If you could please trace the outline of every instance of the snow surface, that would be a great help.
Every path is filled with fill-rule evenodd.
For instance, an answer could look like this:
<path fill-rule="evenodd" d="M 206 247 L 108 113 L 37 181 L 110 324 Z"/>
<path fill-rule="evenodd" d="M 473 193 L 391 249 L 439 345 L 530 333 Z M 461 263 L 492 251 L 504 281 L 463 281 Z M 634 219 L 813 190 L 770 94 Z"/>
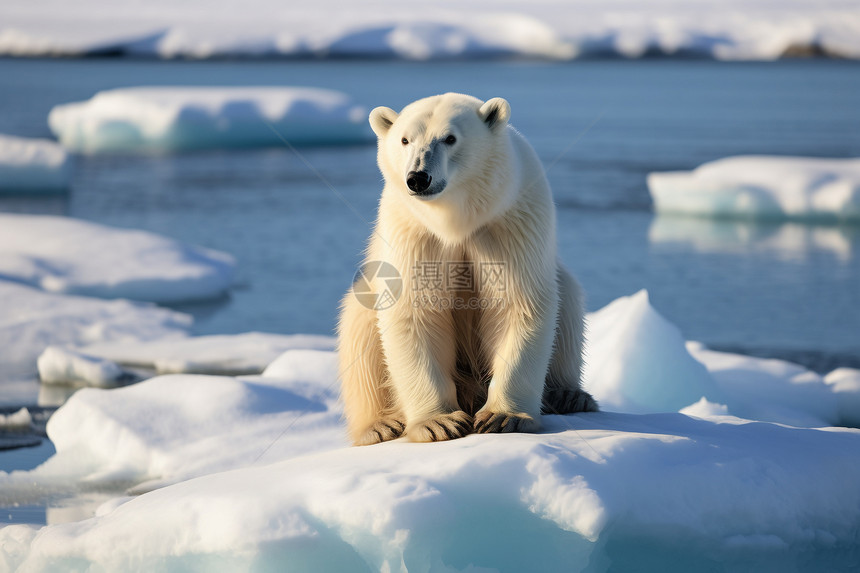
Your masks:
<path fill-rule="evenodd" d="M 172 86 L 123 88 L 99 92 L 87 101 L 58 105 L 51 110 L 48 119 L 50 128 L 63 145 L 72 150 L 89 153 L 104 152 L 159 151 L 228 147 L 283 146 L 285 140 L 292 144 L 338 144 L 371 141 L 372 135 L 366 121 L 366 112 L 344 93 L 318 88 L 292 87 L 192 87 Z"/>
<path fill-rule="evenodd" d="M 789 51 L 820 51 L 843 57 L 860 57 L 860 9 L 855 2 L 840 0 L 793 0 L 789 2 L 726 0 L 635 2 L 628 0 L 536 0 L 531 2 L 500 3 L 496 0 L 440 0 L 432 8 L 393 0 L 352 3 L 341 0 L 319 0 L 306 7 L 269 0 L 189 0 L 179 3 L 166 0 L 149 0 L 145 5 L 97 0 L 83 0 L 73 3 L 56 0 L 5 0 L 0 6 L 0 54 L 57 56 L 101 53 L 139 56 L 204 58 L 230 56 L 396 57 L 416 60 L 507 55 L 555 59 L 611 54 L 634 58 L 650 53 L 687 54 L 724 59 L 774 59 Z"/>
<path fill-rule="evenodd" d="M 152 305 L 121 300 L 108 301 L 86 297 L 49 293 L 21 284 L 0 280 L 0 298 L 2 305 L 0 316 L 0 361 L 4 366 L 4 378 L 0 387 L 0 403 L 33 403 L 39 390 L 34 381 L 37 357 L 47 347 L 53 344 L 65 344 L 80 346 L 106 341 L 136 342 L 156 339 L 163 340 L 186 336 L 192 321 L 191 316 Z"/>
<path fill-rule="evenodd" d="M 223 295 L 232 285 L 235 263 L 232 257 L 220 252 L 184 244 L 149 232 L 115 228 L 65 217 L 11 214 L 0 214 L 0 280 L 11 280 L 38 287 L 50 292 L 109 298 L 120 298 L 165 303 L 214 298 Z"/>
<path fill-rule="evenodd" d="M 647 180 L 656 211 L 666 213 L 676 213 L 722 217 L 768 218 L 785 218 L 855 220 L 860 219 L 860 159 L 830 159 L 765 156 L 737 156 L 706 163 L 689 172 L 650 173 Z"/>
<path fill-rule="evenodd" d="M 23 138 L 0 134 L 0 192 L 53 192 L 65 190 L 69 186 L 70 172 L 70 159 L 62 146 L 50 140 L 42 139 Z"/>
<path fill-rule="evenodd" d="M 702 390 L 714 399 L 693 398 L 680 413 L 635 414 L 610 412 L 544 417 L 540 434 L 476 435 L 445 443 L 413 444 L 401 440 L 364 448 L 348 448 L 337 398 L 336 355 L 330 350 L 289 349 L 258 376 L 165 375 L 118 390 L 79 390 L 47 424 L 58 453 L 35 471 L 0 474 L 0 491 L 11 499 L 26 497 L 36 484 L 45 490 L 75 481 L 88 490 L 125 483 L 130 493 L 103 504 L 90 519 L 38 528 L 19 524 L 0 530 L 0 563 L 22 572 L 76 569 L 121 571 L 214 570 L 470 571 L 743 570 L 767 571 L 850 570 L 860 557 L 860 429 L 805 428 L 738 417 L 793 418 L 806 425 L 837 417 L 860 396 L 857 371 L 837 370 L 824 382 L 796 365 L 710 351 L 695 343 L 685 344 L 675 328 L 650 307 L 643 291 L 591 315 L 589 360 L 601 365 L 589 371 L 588 388 L 603 399 L 606 411 L 613 398 L 640 411 L 673 407 Z M 649 403 L 640 385 L 659 387 L 659 401 Z M 620 380 L 624 375 L 638 376 L 633 384 Z"/>

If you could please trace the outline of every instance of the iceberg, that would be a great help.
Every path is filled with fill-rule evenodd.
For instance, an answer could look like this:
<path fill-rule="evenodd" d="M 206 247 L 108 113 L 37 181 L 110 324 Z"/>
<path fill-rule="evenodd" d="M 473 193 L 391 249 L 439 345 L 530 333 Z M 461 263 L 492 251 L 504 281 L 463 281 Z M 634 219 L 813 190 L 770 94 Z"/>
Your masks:
<path fill-rule="evenodd" d="M 647 181 L 656 212 L 717 217 L 731 217 L 757 219 L 819 219 L 843 221 L 860 219 L 860 159 L 830 159 L 765 156 L 737 156 L 706 163 L 689 172 L 664 172 L 648 174 Z"/>
<path fill-rule="evenodd" d="M 117 89 L 100 92 L 87 101 L 58 105 L 51 110 L 48 120 L 51 130 L 63 145 L 72 150 L 85 153 L 173 151 L 195 149 L 321 144 L 346 144 L 372 141 L 372 135 L 367 125 L 365 110 L 345 94 L 327 89 L 298 87 L 138 87 Z"/>
<path fill-rule="evenodd" d="M 40 288 L 48 292 L 106 298 L 123 298 L 161 303 L 169 303 L 216 298 L 223 295 L 232 285 L 235 263 L 230 255 L 212 250 L 188 245 L 149 232 L 114 228 L 80 220 L 62 217 L 10 214 L 0 214 L 0 278 Z"/>
<path fill-rule="evenodd" d="M 295 10 L 273 0 L 221 1 L 215 11 L 203 0 L 189 0 L 178 5 L 167 0 L 150 0 L 145 11 L 105 0 L 89 0 L 73 5 L 55 1 L 35 5 L 24 0 L 6 0 L 0 7 L 0 54 L 21 56 L 120 55 L 168 58 L 267 57 L 388 57 L 416 60 L 510 56 L 563 60 L 605 54 L 637 59 L 653 53 L 691 55 L 727 60 L 771 60 L 784 55 L 824 54 L 850 58 L 860 58 L 860 16 L 855 5 L 837 0 L 798 0 L 788 3 L 701 0 L 693 4 L 679 0 L 645 3 L 622 0 L 599 2 L 553 0 L 503 5 L 489 0 L 441 1 L 431 9 L 392 0 L 378 0 L 372 8 L 339 0 L 317 0 L 311 9 Z"/>
<path fill-rule="evenodd" d="M 70 158 L 62 146 L 53 141 L 46 139 L 23 138 L 0 134 L 0 193 L 17 192 L 27 193 L 52 192 L 64 191 L 68 188 L 70 181 Z"/>

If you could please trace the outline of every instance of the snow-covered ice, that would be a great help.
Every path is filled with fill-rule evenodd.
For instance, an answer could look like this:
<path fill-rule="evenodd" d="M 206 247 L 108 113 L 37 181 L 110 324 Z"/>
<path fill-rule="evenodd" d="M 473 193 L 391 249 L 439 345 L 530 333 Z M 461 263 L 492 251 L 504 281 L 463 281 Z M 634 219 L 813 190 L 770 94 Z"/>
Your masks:
<path fill-rule="evenodd" d="M 139 56 L 203 58 L 233 56 L 394 57 L 421 60 L 426 59 L 510 55 L 555 59 L 611 54 L 634 58 L 650 53 L 687 54 L 724 59 L 775 59 L 788 52 L 816 52 L 851 58 L 860 57 L 860 10 L 855 3 L 838 0 L 796 0 L 789 2 L 722 0 L 635 2 L 628 0 L 538 0 L 528 3 L 504 4 L 491 0 L 440 0 L 429 11 L 423 6 L 389 0 L 377 0 L 371 3 L 350 3 L 343 0 L 318 0 L 309 8 L 267 0 L 220 0 L 215 6 L 203 0 L 193 0 L 177 3 L 166 0 L 150 0 L 145 7 L 105 0 L 83 0 L 72 4 L 58 0 L 7 0 L 0 5 L 0 54 L 45 56 L 116 53 Z"/>
<path fill-rule="evenodd" d="M 262 373 L 270 363 L 289 349 L 333 350 L 335 343 L 333 337 L 314 335 L 289 335 L 253 332 L 234 335 L 216 335 L 189 337 L 183 340 L 152 341 L 143 343 L 103 342 L 80 348 L 81 352 L 126 366 L 147 368 L 161 374 L 172 373 L 197 373 L 231 375 Z"/>
<path fill-rule="evenodd" d="M 0 413 L 0 430 L 17 429 L 29 429 L 32 423 L 32 416 L 27 408 L 23 407 L 16 411 L 8 414 L 4 414 Z"/>
<path fill-rule="evenodd" d="M 647 181 L 656 212 L 720 217 L 817 219 L 854 220 L 860 219 L 860 159 L 831 159 L 766 156 L 737 156 L 706 163 L 689 172 L 666 172 L 649 174 Z"/>
<path fill-rule="evenodd" d="M 49 292 L 109 298 L 120 298 L 165 303 L 219 297 L 232 286 L 235 263 L 232 257 L 224 253 L 184 244 L 162 236 L 143 231 L 114 228 L 71 218 L 33 215 L 0 214 L 0 280 L 11 280 L 38 287 Z"/>
<path fill-rule="evenodd" d="M 0 192 L 55 192 L 64 190 L 69 186 L 70 174 L 70 159 L 62 146 L 51 140 L 43 139 L 23 138 L 0 134 Z"/>
<path fill-rule="evenodd" d="M 830 386 L 837 397 L 839 417 L 843 424 L 855 427 L 860 427 L 860 369 L 846 368 L 839 368 L 829 373 L 823 381 Z"/>
<path fill-rule="evenodd" d="M 860 559 L 860 429 L 796 427 L 786 421 L 813 426 L 847 419 L 841 410 L 855 411 L 860 393 L 857 371 L 838 370 L 823 380 L 795 365 L 710 351 L 695 343 L 685 343 L 677 330 L 651 307 L 643 291 L 590 315 L 590 336 L 588 388 L 609 403 L 642 411 L 683 407 L 684 413 L 600 413 L 545 417 L 541 434 L 475 435 L 450 442 L 417 445 L 400 440 L 366 448 L 347 448 L 337 393 L 335 352 L 321 349 L 288 349 L 259 376 L 165 375 L 116 390 L 86 389 L 77 393 L 52 417 L 47 428 L 58 453 L 35 471 L 0 474 L 0 489 L 6 496 L 25 495 L 33 486 L 75 482 L 92 489 L 125 483 L 131 493 L 104 503 L 90 519 L 38 528 L 19 524 L 0 530 L 0 563 L 23 572 L 65 569 L 156 571 L 197 568 L 235 570 L 317 570 L 526 571 L 538 565 L 541 571 L 846 570 Z M 660 390 L 656 402 L 642 398 L 652 386 Z"/>
<path fill-rule="evenodd" d="M 37 365 L 40 383 L 50 385 L 75 385 L 79 384 L 100 387 L 114 387 L 120 385 L 125 381 L 131 381 L 136 378 L 113 362 L 79 352 L 71 349 L 58 346 L 49 346 L 38 356 Z"/>
<path fill-rule="evenodd" d="M 121 341 L 128 342 L 185 337 L 192 321 L 190 316 L 153 305 L 122 300 L 108 301 L 87 297 L 49 293 L 21 284 L 0 280 L 0 298 L 2 305 L 0 316 L 0 362 L 5 366 L 0 395 L 0 403 L 34 403 L 38 388 L 34 381 L 37 358 L 44 349 L 53 344 L 64 344 L 82 346 L 104 341 Z"/>
<path fill-rule="evenodd" d="M 72 150 L 89 153 L 104 152 L 157 151 L 231 147 L 282 146 L 285 140 L 292 144 L 345 144 L 370 141 L 373 136 L 366 122 L 366 111 L 347 95 L 333 90 L 301 87 L 196 87 L 172 86 L 122 88 L 100 92 L 87 101 L 58 105 L 51 110 L 48 119 L 50 128 L 63 145 Z"/>

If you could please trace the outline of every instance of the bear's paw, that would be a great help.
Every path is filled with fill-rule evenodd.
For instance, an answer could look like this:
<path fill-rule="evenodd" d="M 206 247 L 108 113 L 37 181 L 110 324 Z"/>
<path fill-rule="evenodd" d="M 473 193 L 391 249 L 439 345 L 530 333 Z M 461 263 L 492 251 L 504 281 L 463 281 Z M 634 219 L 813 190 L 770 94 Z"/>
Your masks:
<path fill-rule="evenodd" d="M 545 391 L 543 398 L 542 409 L 542 414 L 569 414 L 581 412 L 595 412 L 599 411 L 598 405 L 595 399 L 587 392 L 577 389 L 554 389 Z"/>
<path fill-rule="evenodd" d="M 474 428 L 475 433 L 501 433 L 524 432 L 537 432 L 540 428 L 540 422 L 535 420 L 533 417 L 523 413 L 510 413 L 487 411 L 480 411 L 475 415 Z"/>
<path fill-rule="evenodd" d="M 437 415 L 410 426 L 407 430 L 407 437 L 413 442 L 431 442 L 451 440 L 465 436 L 472 432 L 472 417 L 463 411 L 459 410 L 451 413 Z"/>
<path fill-rule="evenodd" d="M 405 425 L 401 420 L 394 418 L 383 418 L 375 422 L 356 440 L 355 444 L 359 446 L 371 445 L 386 441 L 393 440 L 400 437 L 404 433 Z"/>

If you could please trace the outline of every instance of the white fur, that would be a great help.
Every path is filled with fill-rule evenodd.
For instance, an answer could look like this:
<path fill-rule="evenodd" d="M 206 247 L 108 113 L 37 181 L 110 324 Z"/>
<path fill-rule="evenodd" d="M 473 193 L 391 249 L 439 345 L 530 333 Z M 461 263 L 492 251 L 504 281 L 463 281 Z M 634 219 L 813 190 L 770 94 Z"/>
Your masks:
<path fill-rule="evenodd" d="M 484 102 L 469 96 L 451 93 L 415 101 L 399 114 L 388 108 L 373 109 L 369 120 L 379 139 L 378 163 L 385 179 L 376 225 L 367 250 L 367 261 L 386 261 L 398 269 L 403 279 L 402 296 L 392 308 L 376 311 L 363 308 L 350 291 L 344 299 L 339 331 L 342 391 L 350 434 L 356 444 L 373 443 L 399 436 L 397 421 L 405 424 L 407 437 L 420 442 L 462 436 L 465 404 L 458 404 L 458 390 L 465 395 L 486 395 L 486 402 L 474 415 L 478 431 L 534 431 L 539 428 L 542 399 L 549 410 L 592 410 L 597 408 L 589 396 L 579 390 L 583 328 L 581 293 L 577 283 L 557 262 L 554 205 L 542 165 L 528 142 L 508 124 L 510 105 L 500 97 Z M 472 261 L 477 276 L 481 263 L 504 263 L 504 291 L 490 285 L 466 296 L 504 302 L 483 310 L 454 310 L 422 305 L 413 274 L 416 264 L 430 261 Z M 458 350 L 473 364 L 485 364 L 491 378 L 490 388 L 481 390 L 481 378 L 463 379 L 457 362 Z M 410 171 L 426 171 L 431 177 L 430 196 L 415 196 L 405 184 Z M 578 406 L 569 405 L 575 394 Z"/>

